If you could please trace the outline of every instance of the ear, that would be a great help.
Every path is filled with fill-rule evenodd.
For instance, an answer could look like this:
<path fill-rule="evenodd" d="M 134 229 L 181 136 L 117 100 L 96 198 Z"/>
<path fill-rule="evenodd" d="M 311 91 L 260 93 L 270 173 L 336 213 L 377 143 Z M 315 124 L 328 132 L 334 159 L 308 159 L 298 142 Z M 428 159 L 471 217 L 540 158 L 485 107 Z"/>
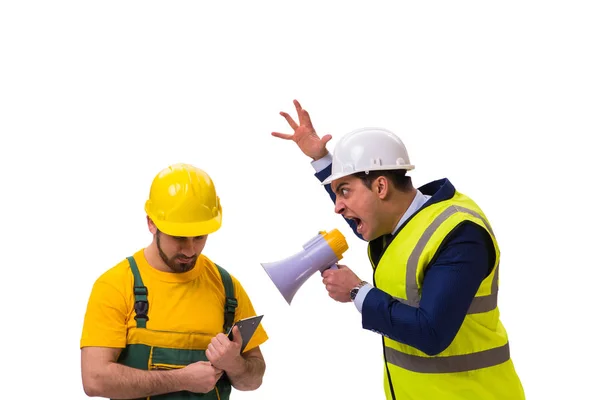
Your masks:
<path fill-rule="evenodd" d="M 154 235 L 157 233 L 157 228 L 153 221 L 151 220 L 149 216 L 147 216 L 147 222 L 149 231 Z"/>
<path fill-rule="evenodd" d="M 374 182 L 374 191 L 378 197 L 378 198 L 382 199 L 386 198 L 389 194 L 390 188 L 390 183 L 388 179 L 386 177 L 380 176 Z"/>

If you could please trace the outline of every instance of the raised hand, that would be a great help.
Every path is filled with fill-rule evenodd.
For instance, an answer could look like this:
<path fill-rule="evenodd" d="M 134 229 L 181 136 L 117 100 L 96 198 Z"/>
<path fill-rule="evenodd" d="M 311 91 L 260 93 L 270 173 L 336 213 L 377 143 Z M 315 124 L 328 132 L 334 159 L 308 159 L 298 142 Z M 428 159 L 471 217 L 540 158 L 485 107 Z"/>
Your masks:
<path fill-rule="evenodd" d="M 297 111 L 299 123 L 296 123 L 288 113 L 282 111 L 280 113 L 286 120 L 295 133 L 288 134 L 277 132 L 272 132 L 272 136 L 287 140 L 293 140 L 298 146 L 303 153 L 314 160 L 319 159 L 327 155 L 326 143 L 333 137 L 328 134 L 320 138 L 317 134 L 313 126 L 309 115 L 307 111 L 303 109 L 298 101 L 294 100 L 293 102 Z"/>

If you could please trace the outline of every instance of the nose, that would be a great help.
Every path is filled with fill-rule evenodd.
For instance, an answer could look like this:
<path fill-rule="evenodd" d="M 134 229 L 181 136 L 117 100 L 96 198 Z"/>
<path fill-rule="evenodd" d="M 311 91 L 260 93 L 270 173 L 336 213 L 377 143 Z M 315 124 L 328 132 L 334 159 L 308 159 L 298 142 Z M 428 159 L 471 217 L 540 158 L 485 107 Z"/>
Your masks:
<path fill-rule="evenodd" d="M 335 203 L 335 209 L 334 209 L 336 213 L 341 214 L 345 211 L 345 203 L 344 205 L 343 201 L 339 200 L 339 197 L 337 197 Z"/>
<path fill-rule="evenodd" d="M 182 254 L 187 257 L 192 257 L 195 255 L 194 246 L 194 242 L 193 238 L 185 238 L 180 244 Z"/>

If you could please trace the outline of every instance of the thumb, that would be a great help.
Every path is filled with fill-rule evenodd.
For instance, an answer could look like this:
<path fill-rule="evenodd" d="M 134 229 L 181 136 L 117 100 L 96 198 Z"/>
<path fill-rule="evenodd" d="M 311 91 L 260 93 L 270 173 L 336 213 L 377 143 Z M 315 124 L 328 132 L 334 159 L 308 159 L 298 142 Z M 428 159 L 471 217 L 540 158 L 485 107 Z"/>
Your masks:
<path fill-rule="evenodd" d="M 324 145 L 329 141 L 332 139 L 332 135 L 328 134 L 326 135 L 324 135 L 321 139 L 321 143 Z"/>
<path fill-rule="evenodd" d="M 241 333 L 240 332 L 238 326 L 234 326 L 233 331 L 233 341 L 241 346 L 242 342 L 243 342 Z"/>

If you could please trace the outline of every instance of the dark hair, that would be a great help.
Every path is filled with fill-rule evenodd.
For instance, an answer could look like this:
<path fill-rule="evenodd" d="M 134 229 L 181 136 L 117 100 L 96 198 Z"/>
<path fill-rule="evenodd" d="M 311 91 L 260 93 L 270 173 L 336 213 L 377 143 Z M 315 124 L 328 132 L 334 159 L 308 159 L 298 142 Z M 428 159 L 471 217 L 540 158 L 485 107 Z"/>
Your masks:
<path fill-rule="evenodd" d="M 371 188 L 373 181 L 379 177 L 383 176 L 392 182 L 393 186 L 397 189 L 401 191 L 408 191 L 412 188 L 412 184 L 411 177 L 406 175 L 406 170 L 402 169 L 396 170 L 382 170 L 370 171 L 368 174 L 364 172 L 360 172 L 355 174 L 354 175 L 361 180 L 366 187 Z"/>

